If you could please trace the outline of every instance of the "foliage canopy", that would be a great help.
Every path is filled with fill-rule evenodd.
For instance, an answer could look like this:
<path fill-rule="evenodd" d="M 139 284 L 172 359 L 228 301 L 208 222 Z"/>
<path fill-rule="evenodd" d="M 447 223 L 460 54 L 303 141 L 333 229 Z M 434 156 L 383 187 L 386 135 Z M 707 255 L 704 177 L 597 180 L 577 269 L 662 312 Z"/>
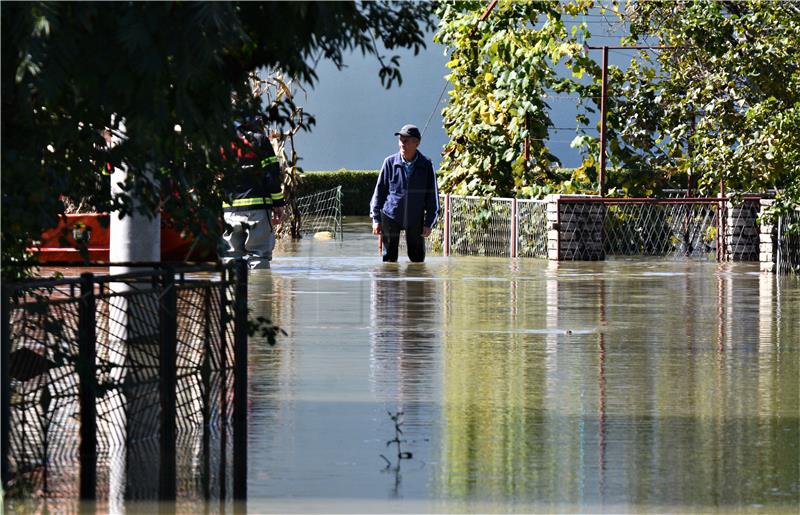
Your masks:
<path fill-rule="evenodd" d="M 690 176 L 705 195 L 718 192 L 722 180 L 728 190 L 744 191 L 777 190 L 778 210 L 796 207 L 800 198 L 800 6 L 793 3 L 756 0 L 729 2 L 709 0 L 664 2 L 625 2 L 623 10 L 616 1 L 605 7 L 591 0 L 501 2 L 483 22 L 484 1 L 443 3 L 438 12 L 442 22 L 436 38 L 450 49 L 450 102 L 444 110 L 444 123 L 451 140 L 445 149 L 441 173 L 444 191 L 484 195 L 538 195 L 555 191 L 597 192 L 598 136 L 602 70 L 582 46 L 591 35 L 583 15 L 603 13 L 631 31 L 619 44 L 644 44 L 670 47 L 636 54 L 627 67 L 608 66 L 607 158 L 613 168 L 626 170 L 612 178 L 618 194 L 652 195 L 660 186 L 685 184 Z M 567 181 L 553 171 L 560 160 L 550 152 L 546 141 L 553 129 L 547 97 L 564 94 L 578 99 L 577 135 L 572 145 L 582 153 L 582 163 Z M 529 139 L 529 158 L 525 159 L 525 137 Z"/>
<path fill-rule="evenodd" d="M 234 162 L 219 151 L 234 139 L 233 120 L 262 108 L 248 85 L 248 77 L 262 67 L 277 69 L 310 85 L 316 81 L 314 66 L 319 59 L 329 59 L 341 67 L 346 51 L 355 50 L 378 57 L 380 78 L 386 87 L 401 80 L 398 57 L 385 58 L 379 54 L 379 45 L 388 50 L 411 47 L 416 53 L 425 46 L 423 35 L 432 25 L 432 5 L 384 1 L 376 2 L 116 2 L 112 3 L 68 2 L 2 3 L 2 248 L 4 276 L 13 273 L 7 266 L 24 259 L 26 244 L 53 225 L 65 208 L 60 195 L 89 198 L 98 210 L 132 211 L 131 196 L 137 197 L 145 215 L 163 211 L 185 231 L 215 239 L 218 228 L 225 181 L 235 180 Z M 131 172 L 123 195 L 110 197 L 107 166 L 127 166 Z M 293 113 L 290 99 L 267 112 L 270 122 L 277 122 Z M 124 142 L 111 148 L 105 144 L 109 134 L 119 134 L 124 120 Z M 152 177 L 142 172 L 147 165 L 156 171 Z"/>

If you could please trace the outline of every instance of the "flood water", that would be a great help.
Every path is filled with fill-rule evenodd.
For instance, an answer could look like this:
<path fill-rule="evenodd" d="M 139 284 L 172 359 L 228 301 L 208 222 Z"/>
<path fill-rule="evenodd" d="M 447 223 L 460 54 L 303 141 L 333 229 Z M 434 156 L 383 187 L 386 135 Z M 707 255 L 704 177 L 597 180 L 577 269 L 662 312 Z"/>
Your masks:
<path fill-rule="evenodd" d="M 275 347 L 250 339 L 249 509 L 254 512 L 644 512 L 795 512 L 800 499 L 800 279 L 759 273 L 757 264 L 623 260 L 559 264 L 537 259 L 429 256 L 424 264 L 410 264 L 404 255 L 398 264 L 382 264 L 367 224 L 350 225 L 343 242 L 307 239 L 279 244 L 271 271 L 255 271 L 249 278 L 251 315 L 268 315 L 287 332 Z M 401 412 L 401 450 L 411 458 L 398 460 L 392 415 Z"/>

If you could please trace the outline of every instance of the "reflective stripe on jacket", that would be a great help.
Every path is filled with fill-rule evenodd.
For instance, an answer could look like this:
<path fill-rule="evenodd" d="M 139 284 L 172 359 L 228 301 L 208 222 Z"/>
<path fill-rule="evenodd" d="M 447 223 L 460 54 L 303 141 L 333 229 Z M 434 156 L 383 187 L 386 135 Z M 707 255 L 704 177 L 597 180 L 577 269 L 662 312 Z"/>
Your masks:
<path fill-rule="evenodd" d="M 263 141 L 256 141 L 255 145 L 241 136 L 241 140 L 244 144 L 244 150 L 240 144 L 236 149 L 242 171 L 237 185 L 231 190 L 227 191 L 231 198 L 231 202 L 223 202 L 223 211 L 232 212 L 284 206 L 285 202 L 281 186 L 281 177 L 279 164 L 271 144 L 264 135 Z"/>

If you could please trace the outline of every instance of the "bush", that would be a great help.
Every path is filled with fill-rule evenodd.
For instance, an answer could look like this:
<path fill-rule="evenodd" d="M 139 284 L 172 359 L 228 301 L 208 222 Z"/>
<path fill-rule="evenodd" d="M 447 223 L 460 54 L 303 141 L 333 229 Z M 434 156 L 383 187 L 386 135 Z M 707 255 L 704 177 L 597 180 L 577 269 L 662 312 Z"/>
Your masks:
<path fill-rule="evenodd" d="M 337 187 L 342 185 L 343 201 L 342 212 L 343 216 L 369 216 L 369 203 L 376 184 L 379 172 L 378 170 L 350 170 L 342 169 L 337 171 L 317 171 L 305 172 L 299 186 L 298 196 L 303 196 Z"/>

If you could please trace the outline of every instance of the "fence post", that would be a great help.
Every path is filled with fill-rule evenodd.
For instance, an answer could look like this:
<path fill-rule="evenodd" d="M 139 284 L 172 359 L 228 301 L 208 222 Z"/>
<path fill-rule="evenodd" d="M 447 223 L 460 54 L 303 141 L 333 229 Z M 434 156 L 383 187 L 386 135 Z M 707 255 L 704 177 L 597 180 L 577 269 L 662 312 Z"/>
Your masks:
<path fill-rule="evenodd" d="M 512 198 L 511 209 L 511 224 L 510 247 L 510 258 L 517 258 L 518 228 L 518 206 L 516 198 Z"/>
<path fill-rule="evenodd" d="M 94 500 L 96 496 L 97 436 L 96 417 L 96 320 L 94 286 L 94 277 L 92 273 L 83 273 L 80 280 L 78 362 L 80 421 L 80 441 L 79 448 L 80 472 L 79 487 L 81 500 Z"/>
<path fill-rule="evenodd" d="M 343 198 L 343 194 L 341 185 L 337 187 L 336 201 L 337 209 L 337 222 L 340 235 L 340 241 L 343 241 L 343 223 L 342 219 L 343 203 L 342 205 Z"/>
<path fill-rule="evenodd" d="M 450 255 L 450 235 L 451 213 L 451 199 L 450 194 L 445 194 L 444 205 L 444 217 L 443 240 L 443 255 L 446 257 Z"/>
<path fill-rule="evenodd" d="M 783 241 L 783 215 L 779 215 L 777 221 L 777 236 L 775 240 L 777 248 L 776 251 L 776 263 L 775 270 L 778 275 L 784 272 L 783 267 L 782 259 L 783 259 L 782 251 Z"/>
<path fill-rule="evenodd" d="M 230 308 L 232 297 L 230 290 L 232 282 L 232 266 L 226 265 L 222 268 L 223 286 L 220 296 L 220 313 L 219 336 L 220 340 L 219 359 L 220 388 L 219 397 L 220 421 L 220 448 L 218 474 L 221 506 L 223 506 L 227 495 L 227 471 L 228 427 L 229 423 L 228 410 L 228 337 L 228 327 L 231 320 Z"/>
<path fill-rule="evenodd" d="M 234 501 L 244 501 L 247 496 L 247 366 L 248 352 L 247 345 L 248 341 L 247 314 L 248 269 L 246 261 L 240 259 L 236 261 L 236 291 L 234 301 L 234 390 L 233 435 L 233 491 Z"/>
<path fill-rule="evenodd" d="M 159 501 L 174 501 L 176 497 L 176 424 L 177 412 L 176 407 L 177 367 L 177 295 L 175 287 L 174 270 L 168 266 L 161 274 L 161 289 L 159 297 L 159 370 L 160 424 L 160 436 Z"/>
<path fill-rule="evenodd" d="M 11 290 L 3 285 L 2 290 L 2 350 L 0 356 L 0 375 L 2 404 L 0 410 L 0 422 L 2 425 L 0 439 L 1 437 L 2 457 L 2 488 L 5 493 L 10 480 L 9 473 L 9 460 L 10 402 L 10 372 L 9 367 L 10 345 L 10 297 Z"/>

